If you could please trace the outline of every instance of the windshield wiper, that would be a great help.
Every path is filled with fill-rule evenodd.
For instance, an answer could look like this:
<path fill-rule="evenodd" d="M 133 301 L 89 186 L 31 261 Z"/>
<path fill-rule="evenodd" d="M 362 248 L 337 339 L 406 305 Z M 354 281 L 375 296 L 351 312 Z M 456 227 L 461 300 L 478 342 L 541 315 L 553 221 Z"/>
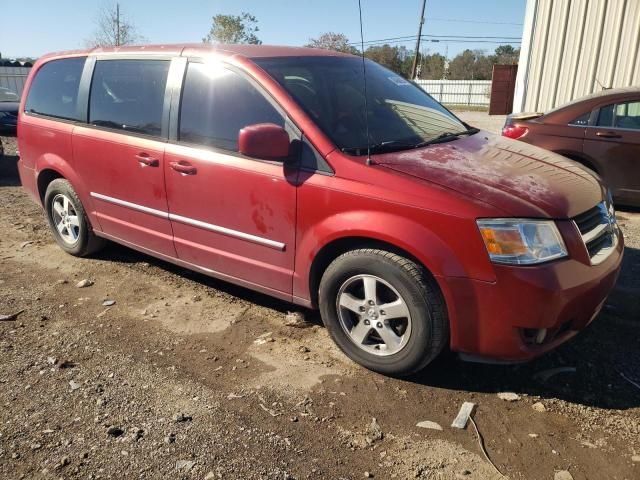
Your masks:
<path fill-rule="evenodd" d="M 416 148 L 428 145 L 434 144 L 441 143 L 453 140 L 461 136 L 466 135 L 472 135 L 478 133 L 480 130 L 474 127 L 471 127 L 463 131 L 452 133 L 454 132 L 445 132 L 430 140 L 421 143 Z"/>
<path fill-rule="evenodd" d="M 417 148 L 423 142 L 415 143 L 397 140 L 387 140 L 381 142 L 362 147 L 347 147 L 340 149 L 345 153 L 366 154 L 368 149 L 371 154 L 380 153 L 386 153 Z"/>
<path fill-rule="evenodd" d="M 368 147 L 347 147 L 340 149 L 345 153 L 353 153 L 357 155 L 366 154 L 368 148 L 371 154 L 380 153 L 388 153 L 392 152 L 420 148 L 429 145 L 449 141 L 464 135 L 473 135 L 480 130 L 472 127 L 468 129 L 460 132 L 445 132 L 432 139 L 416 143 L 398 140 L 388 140 L 372 144 Z"/>

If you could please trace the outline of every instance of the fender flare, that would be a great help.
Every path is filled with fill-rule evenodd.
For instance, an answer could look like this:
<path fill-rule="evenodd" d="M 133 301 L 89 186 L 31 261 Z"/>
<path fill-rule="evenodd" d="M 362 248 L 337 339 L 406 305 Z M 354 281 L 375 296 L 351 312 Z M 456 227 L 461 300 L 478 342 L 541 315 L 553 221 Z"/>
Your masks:
<path fill-rule="evenodd" d="M 437 279 L 444 276 L 467 277 L 468 273 L 452 249 L 439 236 L 426 226 L 405 217 L 378 211 L 348 211 L 328 217 L 301 236 L 297 241 L 293 292 L 293 296 L 304 299 L 311 299 L 312 268 L 308 266 L 313 265 L 322 250 L 338 241 L 348 239 L 360 239 L 364 244 L 367 240 L 386 243 L 406 252 L 419 262 Z M 384 229 L 379 228 L 384 224 Z M 351 226 L 345 229 L 345 225 Z"/>
<path fill-rule="evenodd" d="M 39 185 L 40 175 L 45 171 L 50 170 L 55 172 L 69 182 L 78 195 L 94 230 L 101 230 L 99 220 L 95 213 L 95 207 L 85 183 L 67 162 L 55 154 L 48 153 L 41 156 L 36 160 L 35 165 L 36 185 Z M 45 192 L 39 192 L 43 200 Z"/>

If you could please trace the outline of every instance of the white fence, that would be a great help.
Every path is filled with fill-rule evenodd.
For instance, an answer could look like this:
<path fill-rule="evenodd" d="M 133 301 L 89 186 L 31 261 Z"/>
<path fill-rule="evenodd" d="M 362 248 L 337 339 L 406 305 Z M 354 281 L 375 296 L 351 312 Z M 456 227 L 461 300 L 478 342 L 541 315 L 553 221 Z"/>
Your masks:
<path fill-rule="evenodd" d="M 491 87 L 491 80 L 421 80 L 417 79 L 416 83 L 439 102 L 445 104 L 476 106 L 489 106 Z"/>

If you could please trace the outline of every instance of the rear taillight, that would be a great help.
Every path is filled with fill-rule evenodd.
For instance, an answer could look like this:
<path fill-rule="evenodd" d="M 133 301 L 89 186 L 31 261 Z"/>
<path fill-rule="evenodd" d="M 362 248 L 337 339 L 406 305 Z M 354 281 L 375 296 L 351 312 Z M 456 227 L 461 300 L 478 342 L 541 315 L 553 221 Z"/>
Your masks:
<path fill-rule="evenodd" d="M 528 132 L 528 128 L 520 126 L 505 126 L 502 131 L 502 135 L 509 138 L 514 139 L 518 139 L 524 135 Z"/>

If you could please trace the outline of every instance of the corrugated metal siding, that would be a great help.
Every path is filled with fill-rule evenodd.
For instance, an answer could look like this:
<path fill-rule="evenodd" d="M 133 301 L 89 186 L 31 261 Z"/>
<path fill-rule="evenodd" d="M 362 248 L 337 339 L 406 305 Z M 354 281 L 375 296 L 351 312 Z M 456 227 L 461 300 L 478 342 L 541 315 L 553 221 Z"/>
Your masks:
<path fill-rule="evenodd" d="M 21 96 L 29 72 L 31 67 L 0 67 L 0 87 L 7 88 Z"/>
<path fill-rule="evenodd" d="M 621 42 L 619 52 L 619 64 L 614 74 L 613 82 L 627 85 L 633 83 L 634 74 L 637 81 L 640 77 L 640 63 L 638 60 L 638 53 L 640 50 L 640 3 L 636 0 L 627 0 L 627 10 L 624 16 L 629 19 L 635 19 L 635 21 L 628 21 L 623 24 L 622 37 L 631 41 Z"/>
<path fill-rule="evenodd" d="M 526 80 L 521 85 L 522 92 L 516 93 L 515 111 L 546 111 L 574 99 L 600 90 L 604 87 L 620 87 L 640 84 L 640 0 L 528 0 L 535 13 L 527 20 L 532 22 L 530 45 L 530 52 L 523 49 L 521 63 L 528 57 L 528 71 L 520 73 Z"/>

